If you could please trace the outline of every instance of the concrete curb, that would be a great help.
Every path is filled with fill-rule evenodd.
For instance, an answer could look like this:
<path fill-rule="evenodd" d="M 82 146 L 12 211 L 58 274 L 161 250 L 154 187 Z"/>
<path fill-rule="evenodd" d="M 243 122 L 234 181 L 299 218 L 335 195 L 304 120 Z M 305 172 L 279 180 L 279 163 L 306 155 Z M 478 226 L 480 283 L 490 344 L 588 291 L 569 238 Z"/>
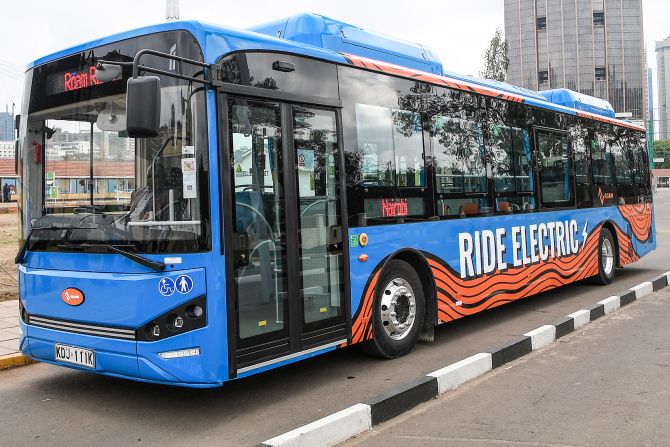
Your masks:
<path fill-rule="evenodd" d="M 552 343 L 592 321 L 611 313 L 653 292 L 667 287 L 670 283 L 670 271 L 635 286 L 618 295 L 609 297 L 600 301 L 591 307 L 574 312 L 550 324 L 544 325 L 513 339 L 502 345 L 451 364 L 420 378 L 382 394 L 364 403 L 360 403 L 341 411 L 263 442 L 258 446 L 288 447 L 317 446 L 333 446 L 374 427 L 424 402 L 437 397 L 442 394 L 509 362 Z"/>
<path fill-rule="evenodd" d="M 15 353 L 17 354 L 12 354 L 0 356 L 0 370 L 10 369 L 9 368 L 22 366 L 27 365 L 34 362 L 29 358 L 20 353 Z"/>

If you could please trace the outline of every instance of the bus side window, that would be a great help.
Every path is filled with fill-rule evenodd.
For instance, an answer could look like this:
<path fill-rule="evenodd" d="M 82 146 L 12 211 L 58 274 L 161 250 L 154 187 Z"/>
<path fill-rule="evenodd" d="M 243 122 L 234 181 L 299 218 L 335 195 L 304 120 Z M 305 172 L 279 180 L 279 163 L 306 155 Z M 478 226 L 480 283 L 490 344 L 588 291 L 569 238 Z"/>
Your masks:
<path fill-rule="evenodd" d="M 543 131 L 537 131 L 537 150 L 539 165 L 539 175 L 542 205 L 546 207 L 565 207 L 574 205 L 573 185 L 571 161 L 569 156 L 570 150 L 569 138 L 566 134 Z"/>
<path fill-rule="evenodd" d="M 636 136 L 635 147 L 635 151 L 637 172 L 636 179 L 638 190 L 638 195 L 641 201 L 645 196 L 650 194 L 650 169 L 646 144 L 645 140 L 638 136 Z"/>
<path fill-rule="evenodd" d="M 571 136 L 573 144 L 574 165 L 576 188 L 576 193 L 577 207 L 588 207 L 592 206 L 593 199 L 592 190 L 592 184 L 590 176 L 590 165 L 589 148 L 587 144 L 587 137 L 585 129 L 576 126 L 571 132 Z"/>
<path fill-rule="evenodd" d="M 484 159 L 484 145 L 481 127 L 478 123 L 465 119 L 437 115 L 432 119 L 431 128 L 431 143 L 434 152 L 435 164 L 436 193 L 438 197 L 436 201 L 438 217 L 466 217 L 477 216 L 487 212 L 487 180 Z"/>
<path fill-rule="evenodd" d="M 612 169 L 609 152 L 605 138 L 600 134 L 596 134 L 591 143 L 591 150 L 593 170 L 593 180 L 595 185 L 613 185 L 613 180 Z"/>
<path fill-rule="evenodd" d="M 635 203 L 636 199 L 633 178 L 632 153 L 629 146 L 616 137 L 610 144 L 612 154 L 615 166 L 615 174 L 617 189 L 617 193 L 620 203 Z"/>
<path fill-rule="evenodd" d="M 492 169 L 496 211 L 503 214 L 533 211 L 535 209 L 534 186 L 532 163 L 532 148 L 529 130 L 497 124 L 492 124 L 489 130 L 490 134 L 488 146 L 489 152 L 489 158 Z"/>
<path fill-rule="evenodd" d="M 363 181 L 363 186 L 370 187 L 382 186 L 389 187 L 425 187 L 426 183 L 424 167 L 424 156 L 421 118 L 419 113 L 366 104 L 356 104 L 356 125 L 358 133 L 358 147 L 361 154 Z"/>

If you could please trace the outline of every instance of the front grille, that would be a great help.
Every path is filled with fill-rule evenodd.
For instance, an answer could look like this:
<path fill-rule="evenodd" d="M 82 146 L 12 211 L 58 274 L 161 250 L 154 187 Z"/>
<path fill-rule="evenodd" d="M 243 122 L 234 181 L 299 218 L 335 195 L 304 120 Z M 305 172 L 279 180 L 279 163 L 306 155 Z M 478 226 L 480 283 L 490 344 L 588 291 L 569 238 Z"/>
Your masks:
<path fill-rule="evenodd" d="M 128 340 L 136 340 L 136 330 L 133 329 L 94 325 L 61 320 L 34 315 L 26 315 L 27 319 L 26 323 L 33 326 L 81 334 Z"/>

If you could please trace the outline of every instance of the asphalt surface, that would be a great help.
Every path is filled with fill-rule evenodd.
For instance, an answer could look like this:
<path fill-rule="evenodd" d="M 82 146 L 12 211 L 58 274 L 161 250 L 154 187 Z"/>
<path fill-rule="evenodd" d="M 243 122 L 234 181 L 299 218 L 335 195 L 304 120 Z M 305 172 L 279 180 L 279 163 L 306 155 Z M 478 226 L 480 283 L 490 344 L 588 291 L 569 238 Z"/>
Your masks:
<path fill-rule="evenodd" d="M 586 284 L 574 284 L 437 328 L 434 343 L 419 346 L 406 357 L 391 361 L 370 358 L 353 349 L 340 350 L 293 365 L 227 384 L 220 389 L 200 390 L 172 388 L 98 376 L 44 364 L 36 364 L 0 373 L 0 445 L 159 445 L 164 446 L 192 443 L 199 445 L 253 445 L 371 397 L 526 332 L 630 287 L 670 269 L 670 191 L 660 191 L 656 199 L 656 224 L 659 244 L 657 250 L 636 263 L 618 272 L 614 283 L 605 287 Z"/>
<path fill-rule="evenodd" d="M 400 445 L 410 447 L 455 446 L 667 446 L 670 438 L 670 327 L 670 292 L 667 288 L 643 298 L 607 317 L 599 320 L 549 346 L 424 405 L 345 443 L 349 447 L 354 445 L 379 446 Z"/>

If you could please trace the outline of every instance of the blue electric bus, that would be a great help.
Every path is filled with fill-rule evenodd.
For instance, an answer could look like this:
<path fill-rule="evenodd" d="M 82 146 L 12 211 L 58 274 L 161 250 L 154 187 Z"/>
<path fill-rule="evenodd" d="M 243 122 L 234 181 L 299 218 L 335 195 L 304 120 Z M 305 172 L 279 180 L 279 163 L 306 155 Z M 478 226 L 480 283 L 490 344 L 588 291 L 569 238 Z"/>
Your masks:
<path fill-rule="evenodd" d="M 117 377 L 204 388 L 357 343 L 373 354 L 391 359 L 408 353 L 418 340 L 431 341 L 435 326 L 581 279 L 609 284 L 618 269 L 656 248 L 649 167 L 644 128 L 614 119 L 610 105 L 566 90 L 540 93 L 445 72 L 436 57 L 425 47 L 383 37 L 321 16 L 305 14 L 245 31 L 190 21 L 166 23 L 92 41 L 40 59 L 28 66 L 17 142 L 22 246 L 15 260 L 19 266 L 21 351 L 36 360 Z"/>

